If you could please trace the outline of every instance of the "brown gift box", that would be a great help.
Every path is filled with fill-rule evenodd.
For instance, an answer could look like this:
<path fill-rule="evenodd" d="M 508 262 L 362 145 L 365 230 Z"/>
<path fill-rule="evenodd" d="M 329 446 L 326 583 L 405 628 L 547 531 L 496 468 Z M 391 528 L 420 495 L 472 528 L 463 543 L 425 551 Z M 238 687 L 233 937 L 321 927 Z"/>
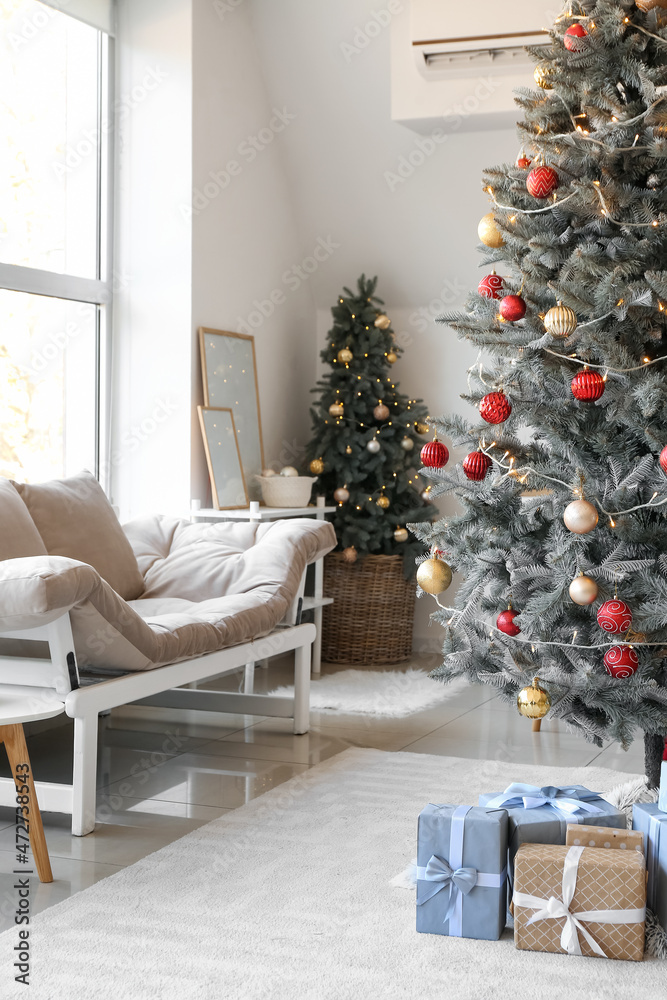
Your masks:
<path fill-rule="evenodd" d="M 561 934 L 566 924 L 566 915 L 547 916 L 529 925 L 529 921 L 538 911 L 546 909 L 550 897 L 563 901 L 563 876 L 566 858 L 570 872 L 579 858 L 574 894 L 569 905 L 569 910 L 598 944 L 607 958 L 642 961 L 644 952 L 645 921 L 619 924 L 589 921 L 579 915 L 588 911 L 613 910 L 642 910 L 646 904 L 645 858 L 641 852 L 534 844 L 523 844 L 515 857 L 514 902 L 515 944 L 517 949 L 596 956 L 596 951 L 579 928 L 574 927 L 569 949 L 561 946 Z M 521 903 L 521 893 L 545 901 L 539 906 Z M 557 910 L 559 905 L 554 902 L 552 906 Z"/>
<path fill-rule="evenodd" d="M 581 846 L 607 849 L 634 850 L 644 853 L 644 834 L 640 831 L 615 829 L 584 825 L 568 824 L 566 832 L 566 846 Z"/>

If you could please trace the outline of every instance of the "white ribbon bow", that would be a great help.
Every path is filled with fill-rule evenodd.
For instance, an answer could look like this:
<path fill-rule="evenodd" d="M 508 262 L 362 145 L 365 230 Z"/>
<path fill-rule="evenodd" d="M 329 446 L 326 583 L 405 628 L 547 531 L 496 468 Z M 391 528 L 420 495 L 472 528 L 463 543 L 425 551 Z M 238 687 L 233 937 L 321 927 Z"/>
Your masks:
<path fill-rule="evenodd" d="M 582 955 L 579 933 L 582 934 L 594 952 L 601 957 L 607 957 L 599 944 L 584 926 L 583 921 L 590 923 L 628 924 L 640 923 L 645 920 L 646 908 L 619 910 L 603 910 L 571 912 L 570 907 L 576 888 L 579 861 L 585 848 L 580 846 L 570 848 L 564 862 L 562 885 L 562 901 L 552 896 L 547 899 L 516 891 L 513 897 L 514 905 L 538 910 L 528 922 L 528 926 L 544 919 L 565 919 L 560 941 L 562 949 L 571 955 Z"/>

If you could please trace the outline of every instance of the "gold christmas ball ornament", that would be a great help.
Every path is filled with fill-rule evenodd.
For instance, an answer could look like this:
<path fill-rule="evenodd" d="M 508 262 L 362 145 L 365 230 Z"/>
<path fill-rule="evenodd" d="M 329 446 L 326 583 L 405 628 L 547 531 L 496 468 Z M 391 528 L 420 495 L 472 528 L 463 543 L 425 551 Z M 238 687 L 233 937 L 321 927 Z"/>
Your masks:
<path fill-rule="evenodd" d="M 358 555 L 355 546 L 349 546 L 343 550 L 342 554 L 344 559 L 346 563 L 352 564 L 356 562 Z"/>
<path fill-rule="evenodd" d="M 347 348 L 343 348 L 338 352 L 337 357 L 338 362 L 343 363 L 349 364 L 353 359 L 353 353 Z"/>
<path fill-rule="evenodd" d="M 320 457 L 319 459 L 315 459 L 310 462 L 309 467 L 310 472 L 314 475 L 317 476 L 321 475 L 324 471 L 325 466 L 323 461 Z"/>
<path fill-rule="evenodd" d="M 329 407 L 329 415 L 333 417 L 338 417 L 343 416 L 344 412 L 344 406 L 342 402 L 338 402 L 336 403 L 332 403 Z"/>
<path fill-rule="evenodd" d="M 281 469 L 279 473 L 281 477 L 298 477 L 299 473 L 297 469 L 291 466 L 286 466 Z"/>
<path fill-rule="evenodd" d="M 553 68 L 547 64 L 543 64 L 536 67 L 534 73 L 534 79 L 538 86 L 542 89 L 548 90 L 553 89 L 553 84 L 551 79 L 553 75 Z"/>
<path fill-rule="evenodd" d="M 581 573 L 572 580 L 569 589 L 569 596 L 574 603 L 581 606 L 586 606 L 592 604 L 596 599 L 598 595 L 598 585 L 593 579 Z"/>
<path fill-rule="evenodd" d="M 387 315 L 383 314 L 379 314 L 376 318 L 374 322 L 374 326 L 378 329 L 384 331 L 388 329 L 391 325 L 391 321 Z"/>
<path fill-rule="evenodd" d="M 353 454 L 352 453 L 352 447 L 349 445 L 347 445 L 345 451 L 347 455 Z"/>
<path fill-rule="evenodd" d="M 408 532 L 406 528 L 397 527 L 393 535 L 395 541 L 399 543 L 405 543 L 408 539 Z"/>
<path fill-rule="evenodd" d="M 442 560 L 435 557 L 431 557 L 423 562 L 418 568 L 416 576 L 417 582 L 423 591 L 433 595 L 437 595 L 445 591 L 450 586 L 452 579 L 452 572 L 450 566 Z"/>
<path fill-rule="evenodd" d="M 489 211 L 480 221 L 478 228 L 478 234 L 480 241 L 488 247 L 496 249 L 502 247 L 505 242 L 503 236 L 496 223 L 493 213 Z"/>
<path fill-rule="evenodd" d="M 547 714 L 551 706 L 551 700 L 549 694 L 540 685 L 539 677 L 535 677 L 532 686 L 526 687 L 520 691 L 517 700 L 518 711 L 524 716 L 531 719 L 541 719 Z"/>
<path fill-rule="evenodd" d="M 374 418 L 379 421 L 383 421 L 387 420 L 390 415 L 389 408 L 380 401 L 377 406 L 374 408 L 373 413 Z"/>
<path fill-rule="evenodd" d="M 389 352 L 388 352 L 386 357 L 388 362 L 393 365 L 398 359 L 398 357 L 395 352 L 391 351 Z"/>
<path fill-rule="evenodd" d="M 383 495 L 377 499 L 376 504 L 381 508 L 385 510 L 389 508 L 390 504 L 389 498 Z"/>
<path fill-rule="evenodd" d="M 586 500 L 580 499 L 571 502 L 565 509 L 563 519 L 566 526 L 571 532 L 578 534 L 584 534 L 593 530 L 598 525 L 598 513 L 596 507 Z"/>
<path fill-rule="evenodd" d="M 337 502 L 341 503 L 345 503 L 349 500 L 350 494 L 346 487 L 342 487 L 334 490 L 334 498 Z"/>
<path fill-rule="evenodd" d="M 417 421 L 415 424 L 415 429 L 418 434 L 422 435 L 428 433 L 429 429 L 429 425 L 426 423 Z"/>
<path fill-rule="evenodd" d="M 577 317 L 575 312 L 570 308 L 564 305 L 559 301 L 557 305 L 551 308 L 547 313 L 544 319 L 544 325 L 547 331 L 553 336 L 559 338 L 563 338 L 571 335 L 576 330 L 577 324 Z"/>

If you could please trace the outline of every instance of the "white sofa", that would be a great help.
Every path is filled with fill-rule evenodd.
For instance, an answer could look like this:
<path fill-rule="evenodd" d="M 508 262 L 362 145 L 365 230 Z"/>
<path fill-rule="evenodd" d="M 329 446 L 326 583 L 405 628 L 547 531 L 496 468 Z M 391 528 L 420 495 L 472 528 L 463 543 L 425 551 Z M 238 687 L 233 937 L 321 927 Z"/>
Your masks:
<path fill-rule="evenodd" d="M 16 484 L 0 478 L 0 699 L 4 685 L 22 688 L 34 706 L 61 698 L 64 712 L 74 719 L 74 766 L 72 786 L 36 782 L 41 809 L 72 813 L 72 833 L 84 836 L 94 828 L 98 713 L 129 702 L 293 718 L 295 734 L 307 732 L 311 645 L 315 637 L 315 626 L 301 623 L 299 610 L 306 568 L 335 546 L 336 538 L 331 524 L 307 518 L 264 523 L 195 524 L 161 515 L 139 519 L 122 528 L 96 479 L 87 472 L 78 476 L 37 485 Z M 195 683 L 295 649 L 295 696 L 291 698 L 198 690 Z M 12 804 L 14 789 L 10 779 L 0 779 L 0 804 Z M 43 643 L 36 654 L 30 639 Z"/>

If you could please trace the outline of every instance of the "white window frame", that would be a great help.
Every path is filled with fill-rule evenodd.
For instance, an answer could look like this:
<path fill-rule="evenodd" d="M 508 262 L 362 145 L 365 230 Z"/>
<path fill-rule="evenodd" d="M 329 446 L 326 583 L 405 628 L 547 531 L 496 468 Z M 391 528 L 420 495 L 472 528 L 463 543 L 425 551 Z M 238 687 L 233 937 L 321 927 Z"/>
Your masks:
<path fill-rule="evenodd" d="M 0 289 L 92 304 L 96 306 L 96 314 L 95 461 L 94 473 L 105 490 L 109 488 L 108 477 L 110 445 L 111 385 L 111 341 L 113 298 L 114 140 L 114 75 L 115 57 L 113 36 L 98 28 L 98 65 L 100 69 L 98 101 L 98 124 L 104 123 L 105 141 L 99 143 L 97 169 L 96 278 L 86 278 L 18 265 L 0 263 Z M 70 17 L 64 5 L 62 11 Z"/>

